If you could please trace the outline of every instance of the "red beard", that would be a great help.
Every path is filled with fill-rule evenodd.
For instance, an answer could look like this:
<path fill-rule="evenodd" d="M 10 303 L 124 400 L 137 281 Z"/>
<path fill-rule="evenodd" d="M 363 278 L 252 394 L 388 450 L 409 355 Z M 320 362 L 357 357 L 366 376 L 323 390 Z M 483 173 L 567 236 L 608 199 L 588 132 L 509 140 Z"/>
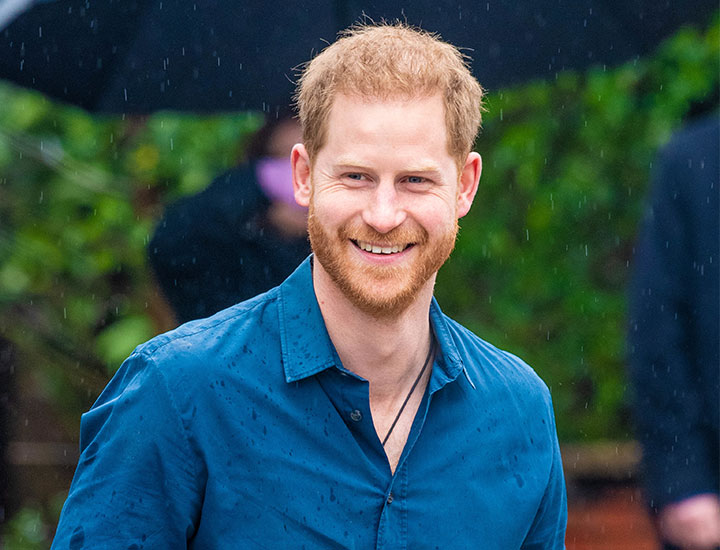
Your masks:
<path fill-rule="evenodd" d="M 339 289 L 358 309 L 375 318 L 395 318 L 406 310 L 415 299 L 422 288 L 447 260 L 454 247 L 458 228 L 457 219 L 453 226 L 432 242 L 427 231 L 413 222 L 407 222 L 384 235 L 365 225 L 346 223 L 341 226 L 334 235 L 326 230 L 314 215 L 313 201 L 311 199 L 308 222 L 308 230 L 312 249 L 317 259 Z M 411 243 L 417 250 L 411 251 L 413 257 L 396 266 L 385 266 L 373 265 L 353 259 L 350 247 L 355 246 L 351 241 L 362 241 L 388 246 Z"/>

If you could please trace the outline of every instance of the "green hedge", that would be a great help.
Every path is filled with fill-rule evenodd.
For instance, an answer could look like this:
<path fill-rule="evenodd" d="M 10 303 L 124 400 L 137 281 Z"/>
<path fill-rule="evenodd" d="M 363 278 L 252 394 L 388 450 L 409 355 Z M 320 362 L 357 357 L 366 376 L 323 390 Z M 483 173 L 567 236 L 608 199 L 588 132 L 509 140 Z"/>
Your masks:
<path fill-rule="evenodd" d="M 664 44 L 651 59 L 634 62 L 614 70 L 593 69 L 584 75 L 561 74 L 554 83 L 540 82 L 490 95 L 483 133 L 476 146 L 485 159 L 480 188 L 471 212 L 461 223 L 461 235 L 456 252 L 439 275 L 437 295 L 446 310 L 486 339 L 525 358 L 552 389 L 560 438 L 564 441 L 622 439 L 631 436 L 625 397 L 626 388 L 624 354 L 626 287 L 630 273 L 634 236 L 640 218 L 655 153 L 698 101 L 717 102 L 720 50 L 718 20 L 703 33 L 686 29 Z"/>
<path fill-rule="evenodd" d="M 535 82 L 510 90 L 490 90 L 483 132 L 476 146 L 485 159 L 481 186 L 471 213 L 463 220 L 457 250 L 440 275 L 436 292 L 445 311 L 490 341 L 525 358 L 551 387 L 562 441 L 628 438 L 624 369 L 625 294 L 634 237 L 655 152 L 683 122 L 693 104 L 718 95 L 719 27 L 717 17 L 707 30 L 681 30 L 652 56 L 612 70 L 593 69 L 583 75 L 564 73 L 551 82 Z M 204 118 L 159 113 L 149 119 L 92 117 L 77 109 L 52 103 L 38 94 L 0 85 L 0 336 L 15 343 L 21 369 L 31 374 L 33 384 L 57 404 L 68 433 L 76 435 L 80 418 L 131 348 L 158 332 L 157 295 L 146 264 L 144 249 L 164 203 L 202 188 L 218 173 L 235 163 L 249 134 L 259 125 L 260 116 L 250 113 Z M 7 540 L 18 542 L 32 523 L 27 511 Z"/>

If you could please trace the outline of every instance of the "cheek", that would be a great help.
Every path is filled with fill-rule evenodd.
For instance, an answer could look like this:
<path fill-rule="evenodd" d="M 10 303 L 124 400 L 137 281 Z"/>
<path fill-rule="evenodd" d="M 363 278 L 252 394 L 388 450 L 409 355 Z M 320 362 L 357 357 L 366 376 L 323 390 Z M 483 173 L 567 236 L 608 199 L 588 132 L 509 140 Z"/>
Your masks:
<path fill-rule="evenodd" d="M 310 214 L 323 224 L 329 227 L 333 226 L 337 226 L 345 222 L 348 218 L 352 216 L 351 202 L 349 203 L 336 194 L 331 193 L 312 194 L 310 201 Z"/>
<path fill-rule="evenodd" d="M 433 201 L 429 201 L 416 211 L 418 216 L 418 220 L 425 225 L 432 231 L 435 225 L 439 228 L 454 224 L 457 219 L 457 200 L 453 197 L 443 197 Z"/>

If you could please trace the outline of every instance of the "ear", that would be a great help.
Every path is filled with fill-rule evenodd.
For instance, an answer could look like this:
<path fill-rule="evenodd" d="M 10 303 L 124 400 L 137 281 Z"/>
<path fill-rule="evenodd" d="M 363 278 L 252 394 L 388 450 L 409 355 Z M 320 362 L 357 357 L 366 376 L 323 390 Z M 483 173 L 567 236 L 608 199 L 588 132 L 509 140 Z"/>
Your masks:
<path fill-rule="evenodd" d="M 462 169 L 459 178 L 457 200 L 457 214 L 458 218 L 465 216 L 469 211 L 478 188 L 479 181 L 482 169 L 482 160 L 480 155 L 476 152 L 471 152 L 468 156 Z"/>
<path fill-rule="evenodd" d="M 300 206 L 307 207 L 309 206 L 311 194 L 311 172 L 309 156 L 303 144 L 295 144 L 291 151 L 291 161 L 294 196 L 296 201 Z"/>

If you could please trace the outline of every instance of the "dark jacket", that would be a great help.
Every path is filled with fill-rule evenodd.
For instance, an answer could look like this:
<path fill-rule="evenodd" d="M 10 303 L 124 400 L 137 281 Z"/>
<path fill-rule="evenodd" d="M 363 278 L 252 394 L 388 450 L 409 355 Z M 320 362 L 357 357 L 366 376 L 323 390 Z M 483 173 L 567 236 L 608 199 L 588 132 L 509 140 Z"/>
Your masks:
<path fill-rule="evenodd" d="M 215 179 L 208 188 L 196 195 L 184 198 L 169 206 L 160 222 L 148 247 L 148 255 L 159 284 L 180 322 L 209 316 L 224 308 L 259 294 L 281 283 L 302 261 L 309 253 L 309 244 L 306 237 L 290 239 L 282 235 L 265 220 L 270 203 L 256 182 L 254 164 L 245 164 L 229 171 Z"/>
<path fill-rule="evenodd" d="M 629 347 L 637 436 L 643 447 L 647 491 L 651 506 L 656 509 L 699 493 L 718 492 L 719 378 L 720 363 L 719 233 L 718 197 L 719 193 L 720 120 L 716 114 L 678 133 L 661 153 L 656 169 L 649 205 L 636 252 L 634 276 L 631 293 Z"/>

